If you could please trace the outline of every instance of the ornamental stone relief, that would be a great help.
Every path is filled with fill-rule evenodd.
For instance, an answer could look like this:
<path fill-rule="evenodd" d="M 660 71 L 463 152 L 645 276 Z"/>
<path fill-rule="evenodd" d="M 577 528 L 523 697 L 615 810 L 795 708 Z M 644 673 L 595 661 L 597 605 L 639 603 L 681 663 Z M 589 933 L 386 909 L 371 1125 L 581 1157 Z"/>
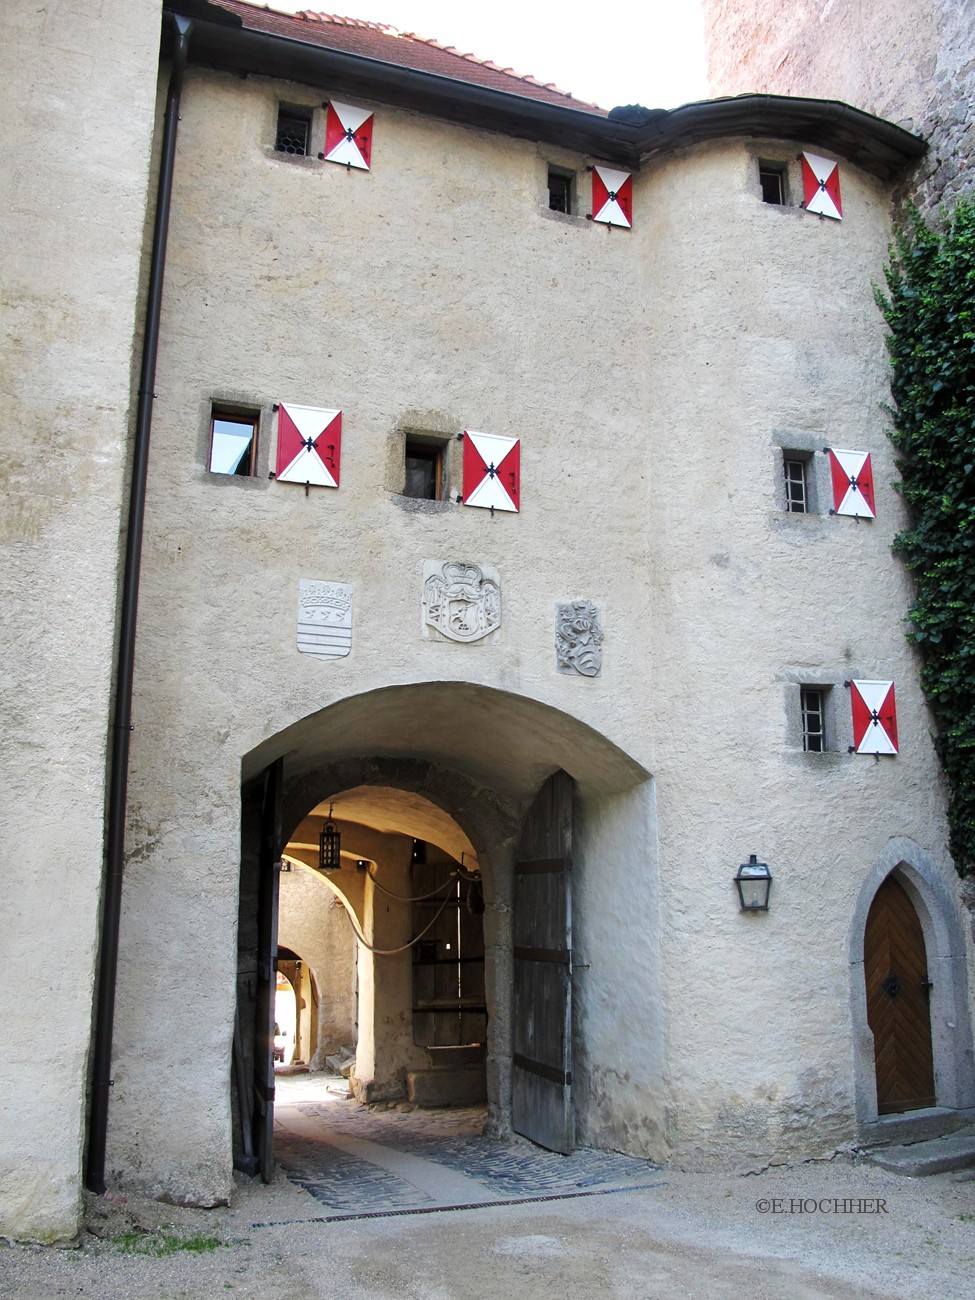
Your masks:
<path fill-rule="evenodd" d="M 352 638 L 352 588 L 349 584 L 317 580 L 300 580 L 297 621 L 297 647 L 299 652 L 326 660 L 349 656 Z"/>
<path fill-rule="evenodd" d="M 500 578 L 497 570 L 490 566 L 459 562 L 425 561 L 423 570 L 422 625 L 423 635 L 428 639 L 444 639 L 465 643 L 498 639 L 501 620 L 501 601 Z"/>
<path fill-rule="evenodd" d="M 601 668 L 603 632 L 598 608 L 592 601 L 581 599 L 556 605 L 556 646 L 558 671 L 564 674 L 578 674 L 590 677 L 599 675 Z"/>

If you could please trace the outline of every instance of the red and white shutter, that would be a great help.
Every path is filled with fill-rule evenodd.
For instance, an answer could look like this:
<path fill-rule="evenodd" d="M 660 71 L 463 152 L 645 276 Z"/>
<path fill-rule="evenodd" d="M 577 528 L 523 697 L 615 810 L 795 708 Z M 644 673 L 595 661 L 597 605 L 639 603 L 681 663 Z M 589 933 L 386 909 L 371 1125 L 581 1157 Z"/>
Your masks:
<path fill-rule="evenodd" d="M 894 681 L 853 680 L 850 684 L 855 752 L 859 754 L 898 754 L 898 741 Z"/>
<path fill-rule="evenodd" d="M 515 512 L 520 510 L 520 439 L 465 430 L 464 439 L 462 500 L 465 505 Z"/>
<path fill-rule="evenodd" d="M 341 441 L 342 411 L 283 403 L 279 405 L 276 478 L 278 482 L 292 482 L 307 485 L 337 488 L 339 484 Z"/>
<path fill-rule="evenodd" d="M 597 222 L 623 227 L 629 229 L 632 225 L 632 177 L 630 173 L 601 166 L 594 166 L 592 170 L 592 219 Z"/>
<path fill-rule="evenodd" d="M 876 511 L 871 456 L 865 452 L 828 448 L 828 453 L 833 493 L 834 510 L 835 514 L 871 518 L 876 518 Z"/>
<path fill-rule="evenodd" d="M 369 170 L 370 166 L 373 126 L 373 115 L 371 111 L 336 101 L 332 101 L 327 104 L 325 139 L 323 159 L 359 169 Z"/>
<path fill-rule="evenodd" d="M 839 178 L 838 162 L 804 151 L 801 156 L 805 206 L 808 212 L 842 221 L 842 211 Z"/>

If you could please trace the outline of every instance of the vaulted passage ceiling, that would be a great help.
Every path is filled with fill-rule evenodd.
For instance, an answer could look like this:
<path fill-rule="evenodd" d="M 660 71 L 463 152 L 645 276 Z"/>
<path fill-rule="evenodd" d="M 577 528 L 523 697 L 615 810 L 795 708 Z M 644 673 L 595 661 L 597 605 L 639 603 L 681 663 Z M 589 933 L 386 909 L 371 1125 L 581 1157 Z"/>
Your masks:
<path fill-rule="evenodd" d="M 343 831 L 343 856 L 345 843 L 355 841 L 344 832 L 350 824 L 363 826 L 384 833 L 396 833 L 437 845 L 459 862 L 464 854 L 468 865 L 477 857 L 468 837 L 455 820 L 435 803 L 418 793 L 386 786 L 363 786 L 335 793 L 334 798 L 317 806 L 296 829 L 287 846 L 287 855 L 314 867 L 318 860 L 318 839 L 322 825 L 331 807 L 334 819 Z"/>

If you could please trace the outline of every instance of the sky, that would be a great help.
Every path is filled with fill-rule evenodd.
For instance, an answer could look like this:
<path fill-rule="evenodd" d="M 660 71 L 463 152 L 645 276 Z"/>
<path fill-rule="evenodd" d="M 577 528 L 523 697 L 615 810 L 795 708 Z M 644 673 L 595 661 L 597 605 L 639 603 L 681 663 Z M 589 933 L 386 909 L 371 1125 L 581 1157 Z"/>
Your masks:
<path fill-rule="evenodd" d="M 413 32 L 546 82 L 554 82 L 559 89 L 606 108 L 629 103 L 666 108 L 706 97 L 700 0 L 638 0 L 630 5 L 582 0 L 488 0 L 465 4 L 457 0 L 304 0 L 269 0 L 269 8 L 292 12 L 308 9 L 389 24 L 403 32 Z"/>

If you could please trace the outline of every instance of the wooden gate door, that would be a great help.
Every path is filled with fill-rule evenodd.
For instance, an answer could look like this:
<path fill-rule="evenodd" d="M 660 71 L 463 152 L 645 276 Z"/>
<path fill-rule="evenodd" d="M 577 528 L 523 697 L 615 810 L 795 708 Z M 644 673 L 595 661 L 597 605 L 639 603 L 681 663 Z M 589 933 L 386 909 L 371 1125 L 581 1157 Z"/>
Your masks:
<path fill-rule="evenodd" d="M 571 914 L 572 778 L 560 770 L 545 782 L 529 811 L 523 829 L 516 866 L 513 927 L 514 989 L 512 1124 L 515 1131 L 547 1149 L 567 1154 L 574 1149 L 574 1120 L 571 1095 Z"/>
<path fill-rule="evenodd" d="M 890 875 L 879 888 L 869 911 L 865 930 L 864 955 L 868 1022 L 874 1038 L 879 1115 L 935 1106 L 935 1092 L 926 953 L 922 928 L 913 905 L 904 888 Z"/>
<path fill-rule="evenodd" d="M 274 1066 L 274 1036 L 281 832 L 281 793 L 283 761 L 279 759 L 266 770 L 260 845 L 258 897 L 258 951 L 254 1054 L 254 1146 L 262 1179 L 266 1184 L 273 1178 Z"/>

